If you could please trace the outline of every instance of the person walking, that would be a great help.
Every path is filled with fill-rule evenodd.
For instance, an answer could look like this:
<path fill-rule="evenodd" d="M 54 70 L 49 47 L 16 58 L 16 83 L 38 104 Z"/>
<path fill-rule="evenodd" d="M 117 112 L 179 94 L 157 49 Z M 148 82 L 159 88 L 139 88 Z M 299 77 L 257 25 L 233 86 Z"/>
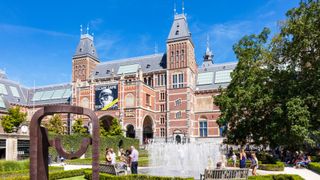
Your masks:
<path fill-rule="evenodd" d="M 251 156 L 251 161 L 252 175 L 255 176 L 256 176 L 256 172 L 258 167 L 258 160 L 255 153 L 252 153 Z"/>
<path fill-rule="evenodd" d="M 130 156 L 131 162 L 131 173 L 134 174 L 138 174 L 138 161 L 139 153 L 135 148 L 134 146 L 131 146 L 131 152 Z"/>
<path fill-rule="evenodd" d="M 241 149 L 240 154 L 240 168 L 245 168 L 246 166 L 246 158 L 247 160 L 246 154 L 244 150 L 245 149 Z"/>

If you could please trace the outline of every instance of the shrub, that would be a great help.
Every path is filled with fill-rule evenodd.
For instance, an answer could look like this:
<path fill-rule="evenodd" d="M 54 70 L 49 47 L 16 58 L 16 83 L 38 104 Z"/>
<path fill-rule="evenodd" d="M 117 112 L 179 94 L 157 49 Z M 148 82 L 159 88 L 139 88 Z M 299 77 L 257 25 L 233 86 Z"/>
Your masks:
<path fill-rule="evenodd" d="M 249 175 L 248 180 L 303 180 L 303 178 L 298 175 L 293 175 L 283 174 L 279 174 L 277 175 L 272 175 L 256 176 L 250 176 Z"/>
<path fill-rule="evenodd" d="M 10 171 L 14 171 L 23 170 L 29 169 L 29 162 L 28 160 L 18 161 L 11 161 L 1 160 L 0 163 L 0 172 Z"/>
<path fill-rule="evenodd" d="M 50 180 L 54 180 L 66 178 L 78 176 L 84 175 L 84 169 L 79 169 L 77 170 L 61 171 L 60 171 L 49 173 L 49 178 Z"/>
<path fill-rule="evenodd" d="M 276 164 L 259 164 L 259 168 L 257 168 L 261 170 L 274 171 L 284 171 L 284 167 L 285 167 L 284 163 L 282 162 L 277 161 Z"/>
<path fill-rule="evenodd" d="M 139 140 L 130 138 L 128 138 L 121 136 L 111 136 L 107 137 L 101 136 L 100 139 L 100 158 L 104 160 L 105 151 L 106 147 L 112 147 L 115 151 L 117 154 L 119 142 L 122 140 L 122 148 L 127 149 L 129 149 L 131 145 L 134 145 L 135 147 L 139 147 Z M 73 134 L 71 135 L 58 135 L 50 133 L 49 134 L 49 139 L 52 139 L 57 136 L 61 138 L 64 149 L 69 152 L 73 150 L 73 151 L 77 151 L 80 147 L 83 138 L 85 137 L 89 137 L 90 135 Z M 51 147 L 49 149 L 49 153 L 52 157 L 52 160 L 56 159 L 58 155 L 55 149 Z M 85 154 L 86 157 L 91 158 L 92 156 L 92 146 L 90 146 Z"/>
<path fill-rule="evenodd" d="M 308 168 L 318 173 L 319 175 L 320 173 L 320 163 L 312 162 L 310 162 L 308 166 Z"/>
<path fill-rule="evenodd" d="M 262 161 L 262 163 L 267 164 L 276 164 L 276 160 L 277 162 L 276 158 L 275 158 L 271 155 L 265 152 L 261 152 L 257 154 L 257 157 L 259 161 Z"/>
<path fill-rule="evenodd" d="M 320 162 L 320 157 L 318 156 L 311 156 L 312 163 L 313 162 Z"/>
<path fill-rule="evenodd" d="M 103 173 L 100 173 L 100 180 L 194 180 L 194 178 L 190 178 L 172 177 L 167 177 L 157 176 L 144 175 L 136 174 L 138 175 L 133 175 L 115 176 Z M 85 179 L 92 180 L 92 171 L 90 170 L 86 170 L 84 171 L 85 177 Z"/>

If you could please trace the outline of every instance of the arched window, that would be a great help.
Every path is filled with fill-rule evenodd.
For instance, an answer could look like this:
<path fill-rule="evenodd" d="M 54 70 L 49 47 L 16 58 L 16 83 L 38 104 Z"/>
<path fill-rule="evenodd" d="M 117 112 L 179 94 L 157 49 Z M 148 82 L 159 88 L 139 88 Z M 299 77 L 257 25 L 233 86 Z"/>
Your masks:
<path fill-rule="evenodd" d="M 179 31 L 178 29 L 175 33 L 175 35 L 179 35 Z"/>
<path fill-rule="evenodd" d="M 174 60 L 174 52 L 172 50 L 171 55 L 171 62 L 175 61 Z"/>
<path fill-rule="evenodd" d="M 184 61 L 184 50 L 181 50 L 181 59 L 180 57 L 181 61 Z"/>
<path fill-rule="evenodd" d="M 125 98 L 125 107 L 133 107 L 134 105 L 134 95 L 131 93 L 130 93 L 126 95 Z"/>
<path fill-rule="evenodd" d="M 180 60 L 179 59 L 179 51 L 176 51 L 176 61 Z"/>

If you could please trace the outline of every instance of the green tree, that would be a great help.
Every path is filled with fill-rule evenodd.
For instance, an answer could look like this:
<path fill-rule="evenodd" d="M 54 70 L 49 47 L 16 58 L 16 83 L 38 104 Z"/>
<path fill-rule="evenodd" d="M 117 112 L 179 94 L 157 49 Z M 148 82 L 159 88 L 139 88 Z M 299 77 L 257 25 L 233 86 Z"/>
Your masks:
<path fill-rule="evenodd" d="M 101 119 L 100 122 L 100 134 L 104 136 L 119 136 L 117 135 L 123 136 L 123 135 L 120 124 L 119 125 L 118 119 L 114 118 L 113 118 L 111 122 L 111 124 L 109 128 L 105 128 L 104 125 L 103 121 Z"/>
<path fill-rule="evenodd" d="M 8 110 L 8 115 L 2 116 L 1 119 L 1 124 L 3 128 L 6 133 L 12 133 L 14 128 L 16 127 L 16 128 L 20 126 L 20 124 L 26 121 L 26 118 L 27 114 L 25 113 L 20 112 L 20 107 L 13 107 Z"/>
<path fill-rule="evenodd" d="M 275 35 L 270 43 L 267 41 L 268 30 L 265 29 L 260 35 L 245 36 L 234 46 L 234 50 L 239 62 L 232 75 L 232 80 L 229 86 L 224 90 L 220 90 L 220 95 L 215 98 L 215 103 L 220 106 L 221 114 L 218 123 L 227 127 L 225 132 L 228 142 L 238 144 L 243 144 L 250 143 L 260 145 L 262 144 L 274 147 L 280 146 L 293 151 L 296 150 L 309 148 L 320 142 L 320 102 L 320 29 L 320 4 L 318 0 L 309 0 L 300 3 L 300 6 L 288 11 L 286 21 L 282 22 L 280 29 L 280 33 Z"/>
<path fill-rule="evenodd" d="M 78 134 L 87 134 L 88 132 L 88 131 L 83 125 L 83 119 L 81 118 L 77 118 L 79 119 L 75 119 L 75 121 L 73 125 L 72 126 L 72 132 Z"/>
<path fill-rule="evenodd" d="M 265 29 L 258 35 L 252 35 L 243 37 L 233 48 L 239 61 L 237 66 L 232 74 L 232 80 L 227 89 L 220 89 L 220 95 L 215 97 L 215 103 L 221 108 L 221 115 L 218 120 L 219 126 L 227 126 L 224 133 L 228 138 L 229 143 L 245 145 L 248 142 L 254 142 L 257 144 L 262 144 L 266 143 L 267 139 L 265 136 L 266 131 L 265 128 L 266 121 L 265 117 L 271 112 L 266 111 L 266 105 L 269 104 L 272 99 L 268 88 L 268 82 L 269 72 L 265 67 L 270 57 L 270 51 L 266 46 L 267 38 L 268 40 L 269 29 Z"/>
<path fill-rule="evenodd" d="M 50 118 L 48 122 L 45 126 L 46 126 L 49 132 L 52 132 L 58 134 L 64 134 L 64 132 L 63 123 L 60 115 L 54 114 L 56 115 L 54 115 Z"/>

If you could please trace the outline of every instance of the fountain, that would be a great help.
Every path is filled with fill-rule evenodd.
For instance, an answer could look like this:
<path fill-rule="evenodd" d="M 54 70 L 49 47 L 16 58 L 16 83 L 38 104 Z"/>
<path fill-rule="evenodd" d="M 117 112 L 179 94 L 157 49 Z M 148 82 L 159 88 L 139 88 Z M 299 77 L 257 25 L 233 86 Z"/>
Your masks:
<path fill-rule="evenodd" d="M 191 143 L 182 144 L 170 143 L 153 143 L 148 145 L 149 157 L 149 166 L 151 167 L 147 173 L 151 175 L 162 176 L 172 176 L 189 177 L 193 177 L 198 178 L 201 172 L 202 174 L 205 168 L 211 168 L 215 167 L 216 163 L 221 160 L 220 143 L 206 143 L 195 142 Z"/>

